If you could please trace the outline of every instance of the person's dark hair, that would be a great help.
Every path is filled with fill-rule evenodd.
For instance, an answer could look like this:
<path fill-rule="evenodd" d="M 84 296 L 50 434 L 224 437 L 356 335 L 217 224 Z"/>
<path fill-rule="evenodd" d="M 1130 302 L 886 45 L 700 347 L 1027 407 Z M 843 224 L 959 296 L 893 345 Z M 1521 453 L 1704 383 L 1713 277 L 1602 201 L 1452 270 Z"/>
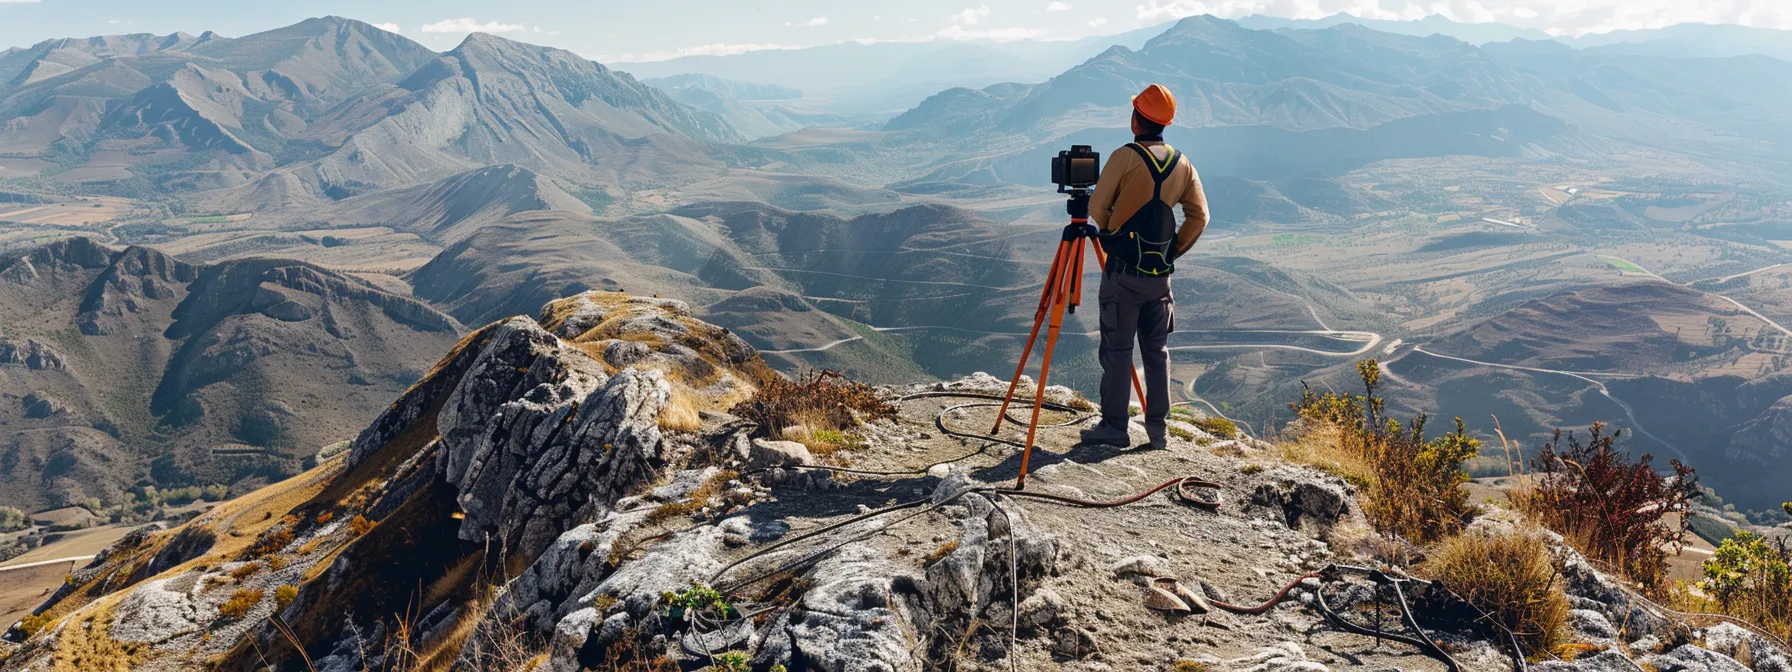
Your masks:
<path fill-rule="evenodd" d="M 1136 110 L 1132 114 L 1134 123 L 1136 123 L 1139 130 L 1138 139 L 1148 139 L 1161 140 L 1166 127 L 1163 125 L 1146 118 Z"/>

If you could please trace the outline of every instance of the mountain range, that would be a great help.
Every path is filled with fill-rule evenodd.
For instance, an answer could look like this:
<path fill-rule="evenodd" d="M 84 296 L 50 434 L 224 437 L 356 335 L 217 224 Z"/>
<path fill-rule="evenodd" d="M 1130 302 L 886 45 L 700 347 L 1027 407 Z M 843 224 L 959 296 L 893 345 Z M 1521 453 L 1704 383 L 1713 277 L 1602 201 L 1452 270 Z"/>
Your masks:
<path fill-rule="evenodd" d="M 250 259 L 214 264 L 185 263 L 147 247 L 112 248 L 79 236 L 0 258 L 0 368 L 6 392 L 1 400 L 0 495 L 15 505 L 38 509 L 98 502 L 95 507 L 126 505 L 126 489 L 152 483 L 166 488 L 219 483 L 249 487 L 295 474 L 317 447 L 344 440 L 387 398 L 411 384 L 432 364 L 432 352 L 452 344 L 462 330 L 460 323 L 414 299 L 389 293 L 353 277 L 305 263 Z"/>
<path fill-rule="evenodd" d="M 1519 368 L 1579 370 L 1565 357 L 1474 346 L 1487 339 L 1569 322 L 1569 341 L 1684 360 L 1649 369 L 1643 356 L 1601 362 L 1612 371 L 1711 389 L 1723 401 L 1681 433 L 1647 428 L 1674 448 L 1712 463 L 1713 482 L 1757 491 L 1731 499 L 1756 507 L 1771 497 L 1747 477 L 1779 425 L 1777 399 L 1735 391 L 1772 367 L 1769 342 L 1675 349 L 1642 316 L 1683 323 L 1743 316 L 1694 283 L 1773 266 L 1784 254 L 1792 64 L 1765 54 L 1705 55 L 1642 47 L 1700 30 L 1689 26 L 1588 47 L 1483 25 L 1486 41 L 1435 20 L 1394 27 L 1339 19 L 1317 24 L 1193 17 L 1147 30 L 1075 42 L 864 44 L 608 66 L 562 51 L 476 33 L 442 54 L 362 22 L 330 17 L 234 39 L 209 33 L 54 40 L 0 56 L 0 247 L 12 258 L 64 259 L 79 245 L 99 274 L 119 257 L 170 270 L 132 303 L 168 311 L 135 327 L 106 326 L 137 313 L 76 310 L 28 329 L 8 323 L 0 356 L 17 376 L 18 453 L 49 464 L 54 437 L 78 434 L 123 475 L 77 489 L 27 469 L 13 487 L 47 505 L 118 494 L 135 481 L 235 483 L 289 472 L 355 413 L 277 396 L 205 363 L 241 350 L 268 361 L 258 379 L 283 380 L 321 356 L 348 386 L 408 385 L 426 366 L 406 349 L 581 292 L 615 290 L 687 301 L 693 315 L 731 330 L 784 372 L 827 367 L 883 383 L 1011 368 L 1064 219 L 1062 198 L 1042 186 L 1048 157 L 1074 143 L 1110 150 L 1126 141 L 1127 97 L 1152 81 L 1176 90 L 1182 111 L 1167 137 L 1199 167 L 1213 207 L 1213 227 L 1175 279 L 1185 326 L 1174 341 L 1182 399 L 1269 429 L 1303 381 L 1348 386 L 1348 360 L 1377 356 L 1414 366 L 1430 352 L 1459 358 L 1404 375 L 1414 409 L 1504 416 L 1527 444 L 1566 422 L 1628 419 L 1610 396 L 1641 409 L 1629 378 L 1595 389 L 1570 377 L 1510 395 Z M 1092 317 L 1072 316 L 1053 379 L 1085 389 L 1096 379 Z M 32 367 L 53 361 L 132 372 L 129 395 Z M 82 277 L 16 300 L 20 306 L 81 305 L 109 279 Z M 1636 278 L 1636 258 L 1684 288 L 1646 302 L 1605 290 Z M 1725 294 L 1773 319 L 1791 319 L 1773 285 L 1751 285 L 1751 294 Z M 87 325 L 134 334 L 132 363 L 85 364 L 81 352 L 115 352 L 114 332 L 82 333 Z M 365 327 L 336 334 L 323 315 L 366 314 Z M 263 455 L 252 469 L 216 461 L 217 452 Z M 1627 311 L 1628 320 L 1587 320 L 1601 311 Z M 429 329 L 386 312 L 431 316 Z"/>

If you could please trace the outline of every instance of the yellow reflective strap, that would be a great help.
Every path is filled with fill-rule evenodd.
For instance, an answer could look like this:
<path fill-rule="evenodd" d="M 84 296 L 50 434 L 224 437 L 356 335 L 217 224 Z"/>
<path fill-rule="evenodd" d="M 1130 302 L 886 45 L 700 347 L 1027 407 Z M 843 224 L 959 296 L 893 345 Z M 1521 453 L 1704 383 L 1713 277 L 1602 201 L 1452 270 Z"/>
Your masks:
<path fill-rule="evenodd" d="M 1170 150 L 1165 159 L 1161 163 L 1149 149 L 1138 143 L 1132 143 L 1140 148 L 1147 157 L 1149 157 L 1151 164 L 1155 167 L 1155 172 L 1162 173 L 1177 156 L 1177 152 L 1173 148 L 1166 145 Z"/>

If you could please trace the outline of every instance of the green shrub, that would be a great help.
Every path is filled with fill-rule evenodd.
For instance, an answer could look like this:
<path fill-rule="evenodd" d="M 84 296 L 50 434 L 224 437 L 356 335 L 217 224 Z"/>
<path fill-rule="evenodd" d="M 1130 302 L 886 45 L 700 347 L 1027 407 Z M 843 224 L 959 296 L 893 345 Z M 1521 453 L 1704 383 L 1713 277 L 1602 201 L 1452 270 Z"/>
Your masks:
<path fill-rule="evenodd" d="M 22 529 L 26 524 L 26 517 L 24 512 L 17 508 L 9 506 L 0 506 L 0 532 L 12 531 Z"/>
<path fill-rule="evenodd" d="M 1741 531 L 1719 545 L 1712 558 L 1704 563 L 1702 570 L 1704 577 L 1697 586 L 1714 599 L 1722 612 L 1752 621 L 1784 636 L 1792 633 L 1792 554 L 1782 542 L 1774 545 L 1762 536 L 1746 531 Z"/>
<path fill-rule="evenodd" d="M 1379 380 L 1379 363 L 1368 359 L 1357 365 L 1366 390 L 1364 396 L 1330 393 L 1317 395 L 1307 388 L 1293 409 L 1310 424 L 1307 437 L 1296 445 L 1300 451 L 1289 458 L 1330 469 L 1363 488 L 1363 511 L 1375 529 L 1418 543 L 1427 543 L 1457 534 L 1475 512 L 1463 485 L 1470 480 L 1462 465 L 1476 456 L 1480 442 L 1468 436 L 1461 418 L 1456 418 L 1454 431 L 1428 441 L 1424 436 L 1428 416 L 1420 414 L 1405 426 L 1384 415 L 1385 401 L 1374 393 Z"/>

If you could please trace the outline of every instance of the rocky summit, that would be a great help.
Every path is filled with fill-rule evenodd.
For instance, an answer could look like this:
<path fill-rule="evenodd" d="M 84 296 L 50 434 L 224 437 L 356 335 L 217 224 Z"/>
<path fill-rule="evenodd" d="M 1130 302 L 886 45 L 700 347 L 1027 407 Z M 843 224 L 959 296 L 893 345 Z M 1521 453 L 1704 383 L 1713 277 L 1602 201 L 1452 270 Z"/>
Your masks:
<path fill-rule="evenodd" d="M 177 527 L 143 526 L 76 571 L 0 643 L 0 670 L 673 670 L 1128 670 L 1527 669 L 1508 643 L 1476 618 L 1447 616 L 1440 582 L 1396 582 L 1416 590 L 1395 600 L 1373 578 L 1403 575 L 1397 555 L 1374 543 L 1350 482 L 1282 459 L 1271 443 L 1216 435 L 1177 415 L 1169 450 L 1138 450 L 1074 444 L 1087 401 L 1053 387 L 1025 491 L 1008 490 L 1023 457 L 1010 441 L 979 440 L 1007 383 L 987 375 L 873 390 L 894 414 L 864 418 L 860 442 L 831 451 L 775 439 L 730 409 L 781 381 L 734 332 L 694 319 L 683 302 L 591 291 L 470 332 L 349 444 L 320 453 L 315 469 L 227 502 Z M 1701 622 L 1648 602 L 1556 540 L 1578 656 L 1534 651 L 1533 670 L 1792 670 L 1781 643 L 1729 622 Z M 1516 515 L 1489 507 L 1470 529 L 1518 525 Z M 23 343 L 18 359 L 54 362 L 53 351 Z M 1382 623 L 1387 639 L 1353 633 L 1344 623 Z"/>

